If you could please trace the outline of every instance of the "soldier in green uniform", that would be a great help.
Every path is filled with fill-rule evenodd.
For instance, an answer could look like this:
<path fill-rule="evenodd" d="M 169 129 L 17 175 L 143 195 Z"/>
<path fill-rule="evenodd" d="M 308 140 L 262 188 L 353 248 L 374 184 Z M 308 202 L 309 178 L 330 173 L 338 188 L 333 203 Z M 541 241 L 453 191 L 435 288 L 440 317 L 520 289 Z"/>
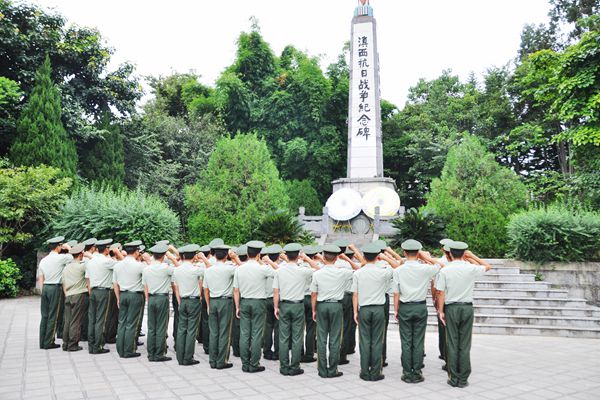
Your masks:
<path fill-rule="evenodd" d="M 343 336 L 348 336 L 346 340 L 347 345 L 345 349 L 346 356 L 355 353 L 356 343 L 356 336 L 357 324 L 353 318 L 351 318 L 349 332 Z M 355 253 L 351 248 L 347 247 L 345 253 L 347 257 L 359 266 L 360 266 L 360 262 L 355 259 Z"/>
<path fill-rule="evenodd" d="M 89 290 L 88 292 L 88 297 L 87 301 L 84 306 L 83 315 L 81 321 L 81 332 L 80 341 L 88 341 L 88 329 L 89 321 L 88 317 L 89 313 Z M 97 248 L 95 246 L 97 239 L 95 238 L 90 238 L 81 243 L 85 244 L 84 251 L 85 256 L 83 260 L 84 265 L 87 265 L 88 260 L 97 252 Z"/>
<path fill-rule="evenodd" d="M 153 254 L 154 262 L 144 268 L 142 278 L 146 299 L 148 305 L 147 328 L 147 348 L 149 361 L 154 362 L 160 362 L 169 361 L 173 358 L 166 356 L 166 342 L 169 314 L 169 290 L 171 283 L 171 277 L 174 271 L 174 267 L 166 262 L 165 258 L 168 250 L 168 246 L 163 244 L 156 244 L 148 250 Z M 176 260 L 172 260 L 173 264 L 177 265 Z"/>
<path fill-rule="evenodd" d="M 306 363 L 316 362 L 315 354 L 316 336 L 316 324 L 313 319 L 312 312 L 311 292 L 310 287 L 312 280 L 312 273 L 309 280 L 308 278 L 305 284 L 304 309 L 305 327 L 305 339 L 302 354 L 301 362 Z M 313 272 L 321 268 L 323 264 L 319 261 L 315 260 L 314 258 L 318 253 L 317 248 L 312 246 L 305 246 L 303 249 L 303 255 L 301 266 L 305 268 L 309 269 Z"/>
<path fill-rule="evenodd" d="M 234 357 L 240 357 L 240 349 L 239 345 L 240 341 L 240 318 L 233 318 L 232 335 L 232 349 Z M 241 245 L 234 251 L 237 255 L 240 262 L 240 265 L 244 263 L 248 260 L 247 249 L 247 245 Z M 235 303 L 234 306 L 235 309 Z"/>
<path fill-rule="evenodd" d="M 468 379 L 471 372 L 470 353 L 474 315 L 473 310 L 473 294 L 475 279 L 491 269 L 490 265 L 470 252 L 466 243 L 462 242 L 453 242 L 448 245 L 452 260 L 439 273 L 436 280 L 438 311 L 441 320 L 446 326 L 446 350 L 448 378 L 447 382 L 450 386 L 462 388 L 468 386 Z"/>
<path fill-rule="evenodd" d="M 439 359 L 446 361 L 445 360 L 445 345 L 446 341 L 445 326 L 440 319 L 437 313 L 438 331 L 438 339 Z M 442 255 L 438 260 L 442 265 L 448 262 L 450 258 L 449 252 L 450 250 L 448 246 L 453 240 L 445 238 L 447 239 L 441 239 L 440 244 Z M 437 302 L 437 294 L 435 288 L 435 278 L 431 283 L 431 290 L 433 303 L 436 310 L 438 309 Z M 442 369 L 447 370 L 445 363 L 442 367 Z"/>
<path fill-rule="evenodd" d="M 424 356 L 424 345 L 428 314 L 426 302 L 427 290 L 431 281 L 440 270 L 440 266 L 426 253 L 422 252 L 422 244 L 415 240 L 407 240 L 400 244 L 406 258 L 402 268 L 394 270 L 394 306 L 396 318 L 398 320 L 402 350 L 401 357 L 403 372 L 401 379 L 408 383 L 417 383 L 423 381 L 422 368 Z"/>
<path fill-rule="evenodd" d="M 386 291 L 393 272 L 375 264 L 380 252 L 380 247 L 372 243 L 363 247 L 362 251 L 367 263 L 359 270 L 354 273 L 352 282 L 353 302 L 353 317 L 359 328 L 359 345 L 361 369 L 360 378 L 367 381 L 378 381 L 384 379 L 382 372 L 383 340 L 386 316 L 384 308 Z"/>
<path fill-rule="evenodd" d="M 139 318 L 143 314 L 144 294 L 144 287 L 142 281 L 142 274 L 147 264 L 139 260 L 140 252 L 138 247 L 142 245 L 142 241 L 133 241 L 125 244 L 124 248 L 127 255 L 123 260 L 115 264 L 113 274 L 113 283 L 119 308 L 118 319 L 118 329 L 116 346 L 119 356 L 123 358 L 128 358 L 139 357 L 141 354 L 137 351 L 137 341 Z"/>
<path fill-rule="evenodd" d="M 304 296 L 306 288 L 306 282 L 312 278 L 313 270 L 299 265 L 301 245 L 297 243 L 289 243 L 283 249 L 289 261 L 282 264 L 275 275 L 273 282 L 274 302 L 274 313 L 279 322 L 279 346 L 280 374 L 292 376 L 303 374 L 304 370 L 300 368 L 300 363 L 302 348 L 304 321 Z M 291 350 L 291 361 L 290 358 L 290 348 Z"/>
<path fill-rule="evenodd" d="M 112 286 L 112 276 L 114 265 L 118 261 L 109 257 L 109 246 L 112 242 L 112 238 L 96 241 L 96 246 L 98 250 L 86 264 L 86 272 L 89 279 L 91 290 L 88 315 L 89 322 L 88 329 L 88 350 L 90 354 L 99 354 L 108 353 L 110 349 L 104 349 L 105 339 L 104 334 L 106 321 L 108 317 L 108 312 L 109 292 Z M 119 253 L 116 259 L 122 259 L 122 255 Z"/>
<path fill-rule="evenodd" d="M 390 292 L 393 296 L 392 290 L 393 284 L 393 280 L 391 279 L 388 285 L 388 290 L 385 295 L 385 302 L 384 307 L 385 315 L 389 317 L 385 321 L 384 337 L 383 352 L 383 365 L 385 368 L 388 364 L 386 360 L 387 360 L 387 335 L 389 323 L 390 303 Z M 376 263 L 383 268 L 396 268 L 390 264 L 390 260 L 397 263 L 398 262 L 389 256 L 385 256 L 385 258 L 381 257 Z M 374 242 L 375 244 L 379 246 L 381 250 L 380 254 L 385 255 L 388 248 L 387 243 L 381 239 Z"/>
<path fill-rule="evenodd" d="M 81 329 L 81 320 L 88 300 L 89 292 L 89 286 L 85 276 L 85 266 L 83 262 L 84 252 L 85 245 L 83 243 L 76 244 L 68 251 L 75 259 L 64 268 L 62 281 L 65 298 L 65 319 L 63 333 L 63 350 L 72 352 L 84 349 L 79 344 Z"/>
<path fill-rule="evenodd" d="M 55 341 L 55 336 L 58 325 L 59 309 L 63 295 L 62 286 L 62 276 L 65 266 L 73 260 L 73 255 L 61 253 L 61 249 L 65 248 L 68 249 L 68 245 L 64 244 L 64 237 L 60 236 L 49 239 L 47 243 L 50 249 L 50 253 L 40 261 L 38 272 L 38 281 L 40 286 L 42 286 L 41 303 L 41 316 L 39 342 L 40 349 L 52 349 L 61 347 Z"/>
<path fill-rule="evenodd" d="M 200 295 L 204 273 L 204 269 L 192 263 L 195 259 L 201 247 L 195 244 L 189 244 L 178 249 L 182 262 L 180 266 L 176 269 L 173 275 L 173 279 L 175 290 L 174 294 L 179 305 L 179 319 L 176 344 L 176 354 L 179 365 L 194 365 L 200 362 L 194 359 L 195 343 L 195 339 L 197 332 L 201 309 L 201 297 Z"/>
<path fill-rule="evenodd" d="M 105 342 L 112 344 L 116 343 L 116 339 L 118 328 L 119 313 L 118 302 L 119 295 L 113 284 L 109 292 L 108 311 L 108 317 L 105 326 Z M 113 243 L 109 248 L 109 257 L 110 257 L 118 261 L 117 254 L 115 253 L 120 253 L 121 249 L 121 243 Z"/>
<path fill-rule="evenodd" d="M 268 360 L 279 360 L 279 330 L 278 321 L 274 315 L 273 292 L 272 286 L 273 282 L 273 276 L 269 276 L 265 282 L 266 302 L 266 319 L 263 339 L 263 350 L 264 358 Z M 276 244 L 263 249 L 262 253 L 267 257 L 263 260 L 273 266 L 277 266 L 281 260 L 280 258 L 283 251 L 282 247 Z"/>
<path fill-rule="evenodd" d="M 65 298 L 64 289 L 61 292 L 61 298 L 59 307 L 57 327 L 56 336 L 57 338 L 62 339 L 63 338 L 64 324 Z M 69 248 L 70 248 L 79 243 L 75 240 L 70 240 L 66 242 Z M 62 254 L 70 254 L 70 250 L 66 248 L 62 248 L 60 252 Z"/>
<path fill-rule="evenodd" d="M 313 319 L 317 324 L 317 366 L 319 376 L 323 378 L 334 378 L 344 375 L 336 368 L 338 367 L 342 333 L 343 316 L 342 301 L 344 292 L 348 279 L 352 277 L 353 271 L 346 269 L 339 268 L 334 265 L 341 251 L 340 247 L 331 244 L 323 246 L 324 258 L 324 266 L 313 274 L 311 286 L 311 299 Z M 327 356 L 327 343 L 329 343 L 329 360 Z"/>
<path fill-rule="evenodd" d="M 228 254 L 230 247 L 226 245 L 218 245 L 213 248 L 216 261 L 216 263 L 207 268 L 204 275 L 203 285 L 209 318 L 209 330 L 210 334 L 209 345 L 209 361 L 210 367 L 220 369 L 230 368 L 234 365 L 228 362 L 229 355 L 231 328 L 233 315 L 233 279 L 235 271 L 235 266 L 227 261 Z"/>
<path fill-rule="evenodd" d="M 207 302 L 204 296 L 205 291 L 203 289 L 201 292 L 201 312 L 198 333 L 197 337 L 197 341 L 203 345 L 203 349 L 205 354 L 209 354 L 209 328 L 208 319 Z M 200 248 L 200 250 L 207 259 L 211 257 L 211 250 L 210 246 L 206 245 Z M 214 263 L 214 260 L 209 262 Z M 205 264 L 204 268 L 208 267 Z"/>

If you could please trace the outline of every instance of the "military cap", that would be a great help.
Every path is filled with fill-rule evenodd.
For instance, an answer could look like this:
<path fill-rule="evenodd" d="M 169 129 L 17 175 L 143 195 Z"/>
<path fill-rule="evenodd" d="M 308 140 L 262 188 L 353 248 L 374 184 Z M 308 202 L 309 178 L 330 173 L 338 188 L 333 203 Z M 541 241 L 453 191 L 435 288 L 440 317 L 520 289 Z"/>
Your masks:
<path fill-rule="evenodd" d="M 200 251 L 203 252 L 210 252 L 211 248 L 209 245 L 205 245 L 201 247 L 200 246 Z"/>
<path fill-rule="evenodd" d="M 448 245 L 451 250 L 467 250 L 468 248 L 468 244 L 464 242 L 458 241 L 454 241 Z"/>
<path fill-rule="evenodd" d="M 240 245 L 235 251 L 236 254 L 240 256 L 247 256 L 248 254 L 248 246 L 246 245 Z"/>
<path fill-rule="evenodd" d="M 65 238 L 64 236 L 58 236 L 47 240 L 47 243 L 50 244 L 56 244 L 56 245 L 60 244 L 64 242 Z"/>
<path fill-rule="evenodd" d="M 69 253 L 74 255 L 83 252 L 85 248 L 85 245 L 82 243 L 78 243 L 80 244 L 75 244 L 69 251 Z"/>
<path fill-rule="evenodd" d="M 315 250 L 317 253 L 321 253 L 323 250 L 323 246 L 319 245 L 315 245 L 317 246 L 314 246 Z"/>
<path fill-rule="evenodd" d="M 138 247 L 142 246 L 142 241 L 140 240 L 137 240 L 127 243 L 124 244 L 124 247 Z"/>
<path fill-rule="evenodd" d="M 231 246 L 224 244 L 220 244 L 213 247 L 212 245 L 211 247 L 212 249 L 217 250 L 227 250 L 231 249 Z"/>
<path fill-rule="evenodd" d="M 214 238 L 208 245 L 213 249 L 221 245 L 224 245 L 224 243 L 223 239 L 219 238 Z"/>
<path fill-rule="evenodd" d="M 196 244 L 190 244 L 180 247 L 178 250 L 179 253 L 197 253 L 199 250 L 200 252 L 200 246 Z"/>
<path fill-rule="evenodd" d="M 448 238 L 445 238 L 439 241 L 440 245 L 445 246 L 445 245 L 449 245 L 452 241 L 452 240 Z"/>
<path fill-rule="evenodd" d="M 349 256 L 354 255 L 355 253 L 354 251 L 349 248 L 346 248 L 345 254 Z"/>
<path fill-rule="evenodd" d="M 421 243 L 417 241 L 412 239 L 405 240 L 407 241 L 402 242 L 401 247 L 403 250 L 410 251 L 418 251 L 422 249 L 422 247 Z"/>
<path fill-rule="evenodd" d="M 67 241 L 66 244 L 70 246 L 71 247 L 72 247 L 78 244 L 78 241 L 76 240 L 69 240 L 71 241 Z"/>
<path fill-rule="evenodd" d="M 334 242 L 335 245 L 341 248 L 343 247 L 344 248 L 349 246 L 350 244 L 351 243 L 347 240 L 345 240 L 341 239 Z"/>
<path fill-rule="evenodd" d="M 377 243 L 373 242 L 372 243 L 368 243 L 364 245 L 361 249 L 362 252 L 366 254 L 379 254 L 381 250 L 381 248 Z"/>
<path fill-rule="evenodd" d="M 308 256 L 312 256 L 318 253 L 318 250 L 313 246 L 304 246 L 302 250 L 304 254 L 305 254 Z"/>
<path fill-rule="evenodd" d="M 102 239 L 104 240 L 100 240 L 96 241 L 96 246 L 106 246 L 112 243 L 113 241 L 113 239 Z"/>
<path fill-rule="evenodd" d="M 84 241 L 83 244 L 86 246 L 92 246 L 96 244 L 97 240 L 95 237 L 93 237 Z"/>
<path fill-rule="evenodd" d="M 336 255 L 341 253 L 341 249 L 337 245 L 331 244 L 327 244 L 323 246 L 323 252 L 332 254 L 336 254 Z"/>
<path fill-rule="evenodd" d="M 302 250 L 302 245 L 301 245 L 297 243 L 288 243 L 283 247 L 283 251 L 288 252 L 298 252 Z"/>
<path fill-rule="evenodd" d="M 119 243 L 115 243 L 111 245 L 109 249 L 114 251 L 115 250 L 121 249 L 122 247 L 123 246 Z"/>
<path fill-rule="evenodd" d="M 250 241 L 246 243 L 247 248 L 262 249 L 266 247 L 265 243 L 261 241 Z"/>
<path fill-rule="evenodd" d="M 163 244 L 168 246 L 170 243 L 170 241 L 168 240 L 160 240 L 155 243 L 156 244 Z"/>
<path fill-rule="evenodd" d="M 388 246 L 386 241 L 382 239 L 378 239 L 380 240 L 373 241 L 372 243 L 378 246 L 379 246 L 380 250 L 383 250 L 387 248 Z"/>
<path fill-rule="evenodd" d="M 149 250 L 151 253 L 158 254 L 166 253 L 168 250 L 168 246 L 165 244 L 156 244 L 149 249 Z"/>
<path fill-rule="evenodd" d="M 283 252 L 283 248 L 278 244 L 273 244 L 275 245 L 269 246 L 263 249 L 262 254 L 268 255 L 273 254 L 278 254 L 282 252 Z"/>
<path fill-rule="evenodd" d="M 140 244 L 138 248 L 139 250 L 141 252 L 145 250 L 146 246 L 142 244 L 141 246 Z"/>
<path fill-rule="evenodd" d="M 450 250 L 450 246 L 451 245 L 447 244 L 443 246 L 443 250 L 447 252 L 451 251 Z"/>

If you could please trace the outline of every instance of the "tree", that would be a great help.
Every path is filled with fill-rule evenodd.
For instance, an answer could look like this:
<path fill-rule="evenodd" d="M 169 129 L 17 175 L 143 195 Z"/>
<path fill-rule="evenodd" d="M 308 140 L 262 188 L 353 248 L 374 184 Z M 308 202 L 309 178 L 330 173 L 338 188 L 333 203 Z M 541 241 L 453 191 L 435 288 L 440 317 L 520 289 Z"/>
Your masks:
<path fill-rule="evenodd" d="M 280 209 L 286 209 L 289 200 L 276 167 L 270 156 L 266 143 L 253 135 L 238 135 L 234 138 L 224 138 L 220 140 L 211 156 L 207 166 L 197 184 L 188 187 L 185 200 L 189 215 L 188 222 L 189 236 L 192 241 L 205 243 L 215 237 L 221 237 L 228 242 L 236 244 L 250 240 L 265 215 Z"/>
<path fill-rule="evenodd" d="M 322 204 L 319 199 L 318 194 L 314 187 L 313 183 L 309 180 L 294 180 L 290 181 L 285 181 L 285 190 L 290 198 L 289 205 L 289 210 L 296 216 L 300 207 L 305 207 L 305 215 L 321 215 L 322 211 Z"/>
<path fill-rule="evenodd" d="M 65 175 L 75 176 L 77 167 L 77 155 L 74 144 L 62 125 L 61 116 L 61 104 L 60 95 L 56 86 L 51 79 L 51 67 L 49 57 L 46 57 L 45 61 L 36 74 L 36 84 L 28 101 L 17 123 L 17 136 L 10 152 L 12 160 L 18 165 L 34 165 L 45 164 L 59 168 Z"/>
<path fill-rule="evenodd" d="M 506 238 L 506 227 L 509 216 L 525 207 L 527 198 L 527 191 L 524 185 L 513 171 L 498 164 L 491 153 L 487 152 L 479 139 L 474 136 L 466 135 L 460 144 L 451 148 L 440 177 L 432 180 L 431 191 L 427 196 L 427 208 L 433 211 L 446 222 L 446 232 L 452 239 L 466 241 L 476 252 L 488 257 L 496 257 L 503 256 L 507 249 Z"/>
<path fill-rule="evenodd" d="M 148 80 L 151 87 L 154 98 L 144 108 L 147 113 L 154 113 L 159 112 L 172 117 L 187 117 L 189 112 L 196 112 L 202 114 L 213 110 L 211 105 L 202 107 L 201 103 L 209 103 L 212 98 L 213 90 L 199 82 L 200 76 L 193 73 L 175 73 L 166 77 L 149 77 Z"/>
<path fill-rule="evenodd" d="M 5 155 L 10 147 L 12 139 L 15 131 L 17 118 L 20 112 L 20 105 L 23 94 L 18 84 L 12 80 L 0 76 L 0 157 Z"/>

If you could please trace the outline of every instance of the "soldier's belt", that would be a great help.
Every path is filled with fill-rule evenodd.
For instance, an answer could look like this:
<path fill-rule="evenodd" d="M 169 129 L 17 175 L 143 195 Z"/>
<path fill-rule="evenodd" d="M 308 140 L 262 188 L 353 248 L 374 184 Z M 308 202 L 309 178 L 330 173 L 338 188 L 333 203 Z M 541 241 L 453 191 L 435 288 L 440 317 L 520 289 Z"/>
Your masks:
<path fill-rule="evenodd" d="M 330 299 L 332 300 L 327 300 L 317 301 L 317 303 L 341 303 L 341 300 L 336 300 Z"/>
<path fill-rule="evenodd" d="M 424 300 L 422 301 L 414 301 L 406 302 L 400 301 L 400 304 L 426 304 L 426 301 Z"/>
<path fill-rule="evenodd" d="M 135 293 L 142 294 L 145 292 L 143 291 L 124 290 L 121 290 L 120 293 Z"/>
<path fill-rule="evenodd" d="M 287 304 L 303 304 L 304 302 L 304 300 L 283 300 L 280 302 Z"/>
<path fill-rule="evenodd" d="M 454 302 L 450 303 L 446 303 L 445 306 L 458 305 L 471 305 L 472 307 L 473 303 L 471 302 Z"/>
<path fill-rule="evenodd" d="M 60 283 L 44 283 L 45 286 L 59 286 L 63 284 Z"/>
<path fill-rule="evenodd" d="M 210 297 L 210 299 L 232 299 L 232 296 L 222 296 L 220 297 Z"/>
<path fill-rule="evenodd" d="M 109 290 L 112 288 L 100 287 L 93 287 L 92 290 Z"/>
<path fill-rule="evenodd" d="M 149 296 L 168 296 L 168 293 L 150 293 Z"/>
<path fill-rule="evenodd" d="M 200 299 L 200 296 L 187 296 L 185 297 L 180 297 L 183 299 Z"/>

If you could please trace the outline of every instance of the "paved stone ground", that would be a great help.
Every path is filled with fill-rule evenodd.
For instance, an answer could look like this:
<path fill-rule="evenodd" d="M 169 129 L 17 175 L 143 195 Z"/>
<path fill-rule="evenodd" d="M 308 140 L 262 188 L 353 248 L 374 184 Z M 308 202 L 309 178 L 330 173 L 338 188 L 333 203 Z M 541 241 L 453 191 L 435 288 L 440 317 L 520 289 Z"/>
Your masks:
<path fill-rule="evenodd" d="M 84 351 L 69 354 L 59 349 L 47 351 L 38 349 L 39 309 L 39 297 L 27 297 L 14 300 L 0 300 L 0 399 L 220 399 L 243 398 L 247 400 L 260 399 L 430 399 L 600 399 L 600 341 L 593 339 L 567 339 L 563 338 L 475 335 L 473 339 L 472 359 L 473 369 L 469 387 L 464 389 L 452 388 L 447 385 L 445 373 L 440 369 L 441 361 L 437 359 L 437 334 L 428 332 L 426 340 L 425 382 L 417 385 L 401 382 L 400 343 L 395 324 L 389 327 L 389 367 L 385 368 L 385 380 L 378 382 L 365 382 L 359 379 L 358 353 L 351 356 L 351 363 L 340 368 L 344 373 L 343 377 L 335 379 L 322 379 L 317 376 L 315 364 L 304 364 L 305 374 L 297 377 L 285 377 L 278 374 L 278 362 L 262 360 L 268 371 L 257 374 L 242 373 L 239 359 L 233 358 L 234 368 L 222 371 L 212 370 L 208 367 L 208 358 L 197 345 L 196 356 L 202 363 L 192 367 L 181 367 L 174 361 L 163 363 L 149 363 L 142 346 L 142 357 L 135 359 L 118 359 L 114 345 L 107 346 L 112 350 L 109 354 L 93 356 Z"/>

